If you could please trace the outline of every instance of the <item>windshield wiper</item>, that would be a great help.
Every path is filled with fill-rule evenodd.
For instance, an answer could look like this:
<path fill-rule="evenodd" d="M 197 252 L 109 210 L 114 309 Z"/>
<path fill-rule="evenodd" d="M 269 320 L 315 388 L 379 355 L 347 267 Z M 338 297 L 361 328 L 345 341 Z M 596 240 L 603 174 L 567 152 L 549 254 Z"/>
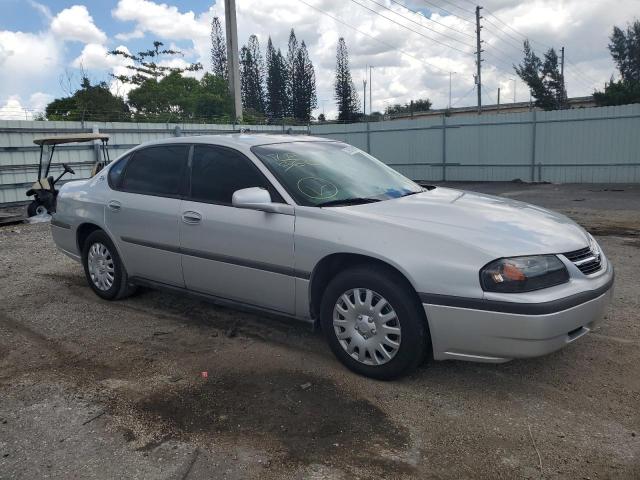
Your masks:
<path fill-rule="evenodd" d="M 317 204 L 316 207 L 340 206 L 343 205 L 354 205 L 370 203 L 378 202 L 381 200 L 375 198 L 357 197 L 353 197 L 355 198 L 338 199 L 325 202 Z"/>
<path fill-rule="evenodd" d="M 410 192 L 400 195 L 401 196 L 397 198 L 400 198 L 408 196 L 413 195 L 427 191 L 426 189 L 422 189 L 424 190 Z"/>

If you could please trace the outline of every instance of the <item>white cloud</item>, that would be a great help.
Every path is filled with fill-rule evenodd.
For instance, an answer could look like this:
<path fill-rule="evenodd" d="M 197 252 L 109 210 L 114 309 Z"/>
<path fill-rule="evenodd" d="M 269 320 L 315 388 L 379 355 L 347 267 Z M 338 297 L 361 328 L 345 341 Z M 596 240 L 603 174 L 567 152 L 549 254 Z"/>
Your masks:
<path fill-rule="evenodd" d="M 73 40 L 88 43 L 105 43 L 107 39 L 106 34 L 97 27 L 86 6 L 82 5 L 75 5 L 60 12 L 52 19 L 50 30 L 56 37 L 62 40 Z"/>
<path fill-rule="evenodd" d="M 133 34 L 138 35 L 142 32 L 149 32 L 164 39 L 178 40 L 191 39 L 195 36 L 208 35 L 208 27 L 199 22 L 193 11 L 181 13 L 177 7 L 164 4 L 160 4 L 147 0 L 120 0 L 112 13 L 113 17 L 122 21 L 131 21 L 137 23 Z M 132 34 L 120 34 L 119 38 L 126 37 Z"/>
<path fill-rule="evenodd" d="M 144 31 L 136 29 L 131 32 L 127 33 L 119 33 L 115 35 L 115 38 L 122 41 L 127 41 L 132 39 L 136 39 L 143 38 L 145 34 Z"/>
<path fill-rule="evenodd" d="M 101 70 L 108 70 L 114 68 L 114 67 L 131 63 L 131 61 L 123 58 L 124 57 L 108 54 L 109 50 L 102 44 L 90 43 L 85 45 L 80 55 L 73 60 L 72 65 L 75 68 L 79 68 Z M 127 48 L 123 46 L 119 46 L 116 50 L 122 50 L 128 53 L 130 53 Z"/>
<path fill-rule="evenodd" d="M 30 6 L 36 10 L 48 21 L 52 20 L 52 15 L 50 10 L 47 6 L 33 0 L 29 0 L 29 2 Z"/>
<path fill-rule="evenodd" d="M 8 98 L 4 105 L 0 107 L 0 120 L 27 120 L 31 119 L 27 111 L 26 112 L 20 101 L 20 96 L 14 95 Z"/>
<path fill-rule="evenodd" d="M 370 8 L 424 35 L 411 32 L 353 3 L 342 0 L 303 0 L 358 29 L 359 33 L 297 0 L 243 0 L 236 2 L 240 43 L 244 44 L 250 34 L 257 34 L 263 49 L 270 34 L 275 45 L 285 51 L 290 28 L 294 27 L 299 40 L 305 40 L 316 69 L 319 106 L 324 104 L 327 115 L 334 116 L 333 86 L 336 44 L 340 36 L 346 37 L 353 78 L 361 97 L 366 65 L 373 65 L 373 97 L 375 110 L 384 110 L 386 104 L 401 103 L 421 97 L 430 97 L 436 109 L 448 103 L 449 71 L 453 71 L 452 99 L 460 105 L 474 104 L 473 84 L 475 36 L 472 5 L 458 2 L 466 11 L 450 7 L 459 17 L 435 8 L 427 10 L 423 2 L 406 0 L 405 5 L 430 15 L 430 19 L 409 11 L 389 0 L 381 0 L 393 13 L 367 1 Z M 482 36 L 484 40 L 483 87 L 485 104 L 494 101 L 499 86 L 502 101 L 513 99 L 513 64 L 521 60 L 523 34 L 545 44 L 533 43 L 536 52 L 542 56 L 547 45 L 565 46 L 567 57 L 566 73 L 569 95 L 574 96 L 590 94 L 595 86 L 600 87 L 616 71 L 606 46 L 613 25 L 623 26 L 637 14 L 637 0 L 620 0 L 614 9 L 604 1 L 558 0 L 485 0 Z M 63 68 L 64 41 L 81 41 L 86 43 L 80 55 L 68 60 L 72 66 L 118 73 L 129 73 L 121 59 L 104 55 L 111 44 L 82 5 L 75 5 L 52 16 L 51 29 L 40 33 L 0 32 L 0 100 L 6 103 L 9 96 L 18 93 L 27 99 L 32 91 L 57 91 L 50 78 L 59 76 Z M 211 7 L 193 11 L 182 10 L 169 0 L 119 0 L 112 12 L 113 19 L 125 23 L 116 38 L 125 44 L 132 39 L 162 40 L 166 45 L 178 44 L 184 52 L 184 58 L 164 61 L 184 66 L 188 62 L 200 61 L 207 69 L 210 64 L 210 23 L 213 16 L 218 16 L 224 24 L 223 1 L 217 0 Z M 517 81 L 517 100 L 527 100 L 529 96 L 525 85 Z M 424 37 L 431 37 L 469 52 L 465 54 L 438 44 Z M 46 18 L 48 10 L 34 0 L 29 1 Z M 113 81 L 112 88 L 122 93 L 127 89 Z"/>
<path fill-rule="evenodd" d="M 24 105 L 21 98 L 19 95 L 12 95 L 8 97 L 4 105 L 0 106 L 0 120 L 32 120 L 36 114 L 44 111 L 46 105 L 54 98 L 50 95 L 42 92 L 36 92 L 30 96 L 29 101 Z"/>
<path fill-rule="evenodd" d="M 32 94 L 29 98 L 28 104 L 31 109 L 36 112 L 40 112 L 44 111 L 48 103 L 50 103 L 54 98 L 53 96 L 47 93 L 41 92 L 37 92 Z"/>
<path fill-rule="evenodd" d="M 59 45 L 48 33 L 30 33 L 6 31 L 0 31 L 0 97 L 18 94 L 28 95 L 36 89 L 42 89 L 46 83 L 50 83 L 51 75 L 58 75 L 61 58 L 61 53 Z"/>

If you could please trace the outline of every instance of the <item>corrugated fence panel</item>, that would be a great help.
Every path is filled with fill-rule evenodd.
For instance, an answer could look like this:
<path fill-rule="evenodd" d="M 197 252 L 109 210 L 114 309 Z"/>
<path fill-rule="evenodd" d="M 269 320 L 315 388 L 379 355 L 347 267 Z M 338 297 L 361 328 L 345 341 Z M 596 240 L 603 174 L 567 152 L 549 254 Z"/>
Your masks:
<path fill-rule="evenodd" d="M 640 105 L 619 106 L 547 112 L 531 112 L 474 116 L 430 117 L 360 124 L 324 124 L 307 127 L 273 125 L 241 126 L 251 132 L 311 134 L 343 141 L 368 152 L 409 177 L 418 180 L 510 181 L 514 179 L 563 183 L 640 182 Z M 0 121 L 0 203 L 28 200 L 24 194 L 28 185 L 37 179 L 38 148 L 32 140 L 40 136 L 92 131 L 94 126 L 101 132 L 110 134 L 111 159 L 116 158 L 130 148 L 144 142 L 179 135 L 219 134 L 238 130 L 239 125 L 209 124 L 166 124 L 97 122 Z M 93 151 L 89 145 L 58 146 L 55 163 L 69 163 L 78 173 L 75 178 L 87 177 L 93 159 Z"/>
<path fill-rule="evenodd" d="M 230 124 L 162 124 L 110 122 L 84 122 L 26 121 L 0 121 L 0 203 L 8 203 L 28 201 L 25 192 L 38 178 L 39 147 L 32 142 L 36 138 L 46 136 L 90 132 L 95 128 L 110 135 L 109 146 L 110 158 L 114 160 L 136 145 L 149 141 L 157 140 L 178 135 L 199 135 L 228 133 L 239 131 L 239 126 Z M 71 179 L 88 178 L 95 158 L 92 144 L 72 144 L 57 146 L 50 174 L 56 177 L 62 172 L 61 163 L 68 163 L 77 174 L 64 178 Z M 242 129 L 258 132 L 308 134 L 308 128 L 304 126 L 269 125 L 247 126 L 242 125 Z"/>
<path fill-rule="evenodd" d="M 311 126 L 311 134 L 325 136 L 350 143 L 365 150 L 370 146 L 370 153 L 413 179 L 422 180 L 508 181 L 516 179 L 527 181 L 549 181 L 557 183 L 593 183 L 640 182 L 640 104 L 546 112 L 531 112 L 472 116 L 436 117 L 380 122 L 365 124 L 340 125 L 330 124 Z M 446 127 L 443 134 L 443 121 Z"/>
<path fill-rule="evenodd" d="M 538 112 L 536 160 L 536 181 L 548 181 L 561 183 L 625 182 L 640 181 L 640 105 L 624 105 L 626 106 L 570 110 L 555 112 Z"/>
<path fill-rule="evenodd" d="M 530 156 L 532 141 L 531 113 L 518 113 L 506 115 L 484 115 L 476 117 L 453 117 L 447 120 L 447 180 L 462 181 L 508 181 L 518 178 L 527 180 L 530 170 Z"/>
<path fill-rule="evenodd" d="M 389 122 L 372 123 L 370 130 L 375 133 L 371 133 L 371 154 L 383 161 L 410 178 L 417 178 L 427 180 L 442 180 L 443 138 L 442 120 L 438 118 L 426 118 L 414 120 L 404 120 Z"/>

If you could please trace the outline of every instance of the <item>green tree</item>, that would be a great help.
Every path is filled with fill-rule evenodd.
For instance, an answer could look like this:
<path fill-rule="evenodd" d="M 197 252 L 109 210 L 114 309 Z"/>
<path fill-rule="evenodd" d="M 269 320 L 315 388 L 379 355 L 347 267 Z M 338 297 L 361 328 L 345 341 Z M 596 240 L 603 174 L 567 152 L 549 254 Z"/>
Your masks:
<path fill-rule="evenodd" d="M 69 97 L 56 99 L 46 106 L 46 118 L 50 120 L 59 120 L 78 121 L 82 120 L 105 121 L 126 121 L 130 119 L 130 113 L 129 108 L 123 99 L 112 94 L 105 82 L 92 85 L 89 79 L 85 76 L 81 80 L 80 88 Z"/>
<path fill-rule="evenodd" d="M 279 119 L 284 118 L 287 114 L 287 76 L 285 60 L 280 49 L 276 51 L 273 45 L 271 38 L 269 37 L 267 46 L 266 61 L 267 76 L 266 83 L 266 87 L 267 115 L 273 119 Z"/>
<path fill-rule="evenodd" d="M 133 62 L 125 67 L 131 71 L 130 75 L 111 75 L 115 78 L 124 83 L 140 85 L 151 79 L 156 81 L 172 73 L 183 73 L 186 71 L 197 71 L 202 69 L 202 65 L 198 62 L 189 64 L 185 67 L 172 67 L 160 65 L 158 62 L 164 57 L 168 57 L 183 56 L 182 52 L 176 50 L 166 49 L 160 49 L 164 44 L 158 41 L 154 41 L 152 49 L 140 51 L 136 54 L 131 54 L 123 50 L 114 49 L 108 54 L 123 57 Z"/>
<path fill-rule="evenodd" d="M 220 21 L 218 17 L 214 17 L 211 26 L 211 53 L 212 73 L 226 80 L 228 78 L 226 45 L 226 41 L 222 31 Z"/>
<path fill-rule="evenodd" d="M 385 114 L 389 115 L 402 114 L 416 112 L 423 112 L 431 110 L 432 102 L 428 99 L 419 99 L 417 100 L 413 100 L 408 103 L 402 104 L 397 104 L 389 106 L 385 109 Z"/>
<path fill-rule="evenodd" d="M 264 65 L 257 36 L 252 34 L 248 39 L 248 44 L 242 47 L 240 54 L 241 91 L 243 107 L 249 111 L 264 115 L 265 109 L 264 80 Z"/>
<path fill-rule="evenodd" d="M 614 26 L 608 47 L 613 59 L 620 74 L 620 79 L 616 81 L 612 78 L 605 86 L 604 91 L 594 91 L 594 99 L 598 105 L 618 105 L 634 103 L 640 103 L 640 21 L 636 20 L 633 24 L 628 26 L 626 32 L 618 27 Z"/>
<path fill-rule="evenodd" d="M 233 101 L 228 90 L 227 82 L 222 77 L 206 72 L 200 82 L 200 88 L 196 96 L 194 106 L 194 113 L 197 118 L 204 118 L 208 119 L 212 118 L 229 119 L 233 116 Z"/>
<path fill-rule="evenodd" d="M 544 55 L 544 60 L 541 60 L 532 49 L 528 40 L 524 40 L 524 55 L 523 62 L 519 65 L 514 67 L 516 73 L 528 86 L 537 106 L 546 110 L 553 110 L 567 108 L 567 97 L 562 76 L 559 69 L 558 57 L 554 49 L 550 48 Z"/>
<path fill-rule="evenodd" d="M 303 40 L 297 50 L 293 64 L 293 77 L 295 81 L 292 86 L 292 114 L 295 119 L 306 121 L 310 120 L 312 111 L 317 105 L 316 88 L 315 73 L 313 65 L 309 57 L 307 49 Z"/>
<path fill-rule="evenodd" d="M 335 89 L 335 93 L 334 97 L 337 103 L 338 111 L 338 120 L 346 122 L 355 121 L 358 117 L 357 113 L 360 109 L 358 95 L 350 73 L 348 52 L 344 38 L 340 37 L 337 48 L 336 76 L 334 85 Z"/>
<path fill-rule="evenodd" d="M 147 121 L 181 121 L 198 120 L 204 117 L 212 121 L 214 117 L 230 117 L 232 108 L 232 102 L 226 88 L 224 80 L 207 72 L 200 81 L 191 77 L 185 77 L 177 72 L 173 72 L 158 81 L 149 79 L 137 88 L 129 92 L 129 104 L 135 111 L 135 119 Z"/>
<path fill-rule="evenodd" d="M 286 83 L 287 115 L 293 117 L 294 115 L 294 86 L 297 80 L 295 76 L 295 62 L 298 49 L 298 42 L 293 28 L 291 29 L 288 41 L 286 60 Z"/>

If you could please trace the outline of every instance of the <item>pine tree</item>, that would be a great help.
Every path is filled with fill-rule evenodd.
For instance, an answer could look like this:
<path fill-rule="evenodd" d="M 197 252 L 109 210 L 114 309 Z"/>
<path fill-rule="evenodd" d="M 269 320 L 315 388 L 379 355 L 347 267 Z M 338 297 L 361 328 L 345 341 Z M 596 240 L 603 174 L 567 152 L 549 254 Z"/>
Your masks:
<path fill-rule="evenodd" d="M 519 65 L 514 67 L 517 74 L 528 86 L 537 106 L 546 110 L 553 110 L 566 108 L 566 101 L 567 97 L 562 76 L 559 69 L 558 57 L 554 49 L 550 48 L 544 55 L 544 61 L 539 58 L 532 49 L 528 40 L 524 40 L 524 55 L 523 62 Z"/>
<path fill-rule="evenodd" d="M 226 80 L 228 79 L 226 46 L 226 41 L 224 36 L 223 36 L 219 18 L 218 17 L 214 17 L 211 24 L 211 54 L 212 72 L 213 74 L 221 77 Z"/>
<path fill-rule="evenodd" d="M 287 80 L 285 60 L 280 50 L 275 50 L 271 39 L 269 36 L 266 57 L 267 81 L 266 79 L 267 89 L 266 95 L 267 97 L 267 115 L 273 119 L 279 119 L 286 116 L 287 100 Z"/>
<path fill-rule="evenodd" d="M 240 53 L 241 81 L 241 92 L 243 107 L 253 113 L 265 114 L 265 104 L 263 83 L 264 77 L 264 66 L 258 39 L 256 35 L 251 35 L 247 45 L 243 46 Z"/>
<path fill-rule="evenodd" d="M 162 66 L 159 62 L 160 57 L 183 56 L 181 51 L 169 49 L 160 49 L 165 45 L 159 41 L 154 41 L 152 49 L 140 51 L 135 54 L 128 53 L 128 51 L 116 49 L 108 52 L 109 55 L 119 56 L 133 61 L 125 67 L 132 72 L 130 75 L 121 74 L 121 75 L 110 74 L 116 79 L 123 83 L 127 83 L 140 86 L 149 80 L 158 81 L 167 76 L 173 73 L 177 73 L 181 74 L 186 71 L 197 71 L 203 68 L 199 62 L 190 64 L 186 67 L 182 68 L 178 67 Z"/>
<path fill-rule="evenodd" d="M 295 76 L 295 62 L 298 50 L 298 43 L 293 29 L 291 29 L 288 42 L 288 47 L 286 59 L 286 81 L 287 115 L 293 117 L 295 116 L 294 111 L 295 107 L 294 86 L 296 84 L 297 80 Z"/>
<path fill-rule="evenodd" d="M 348 53 L 344 38 L 340 37 L 337 48 L 337 56 L 335 86 L 335 99 L 337 103 L 338 111 L 338 121 L 355 121 L 359 108 L 359 99 L 350 73 Z"/>
<path fill-rule="evenodd" d="M 605 86 L 604 91 L 596 91 L 593 96 L 598 105 L 621 105 L 635 103 L 640 103 L 640 21 L 636 20 L 633 24 L 628 26 L 626 32 L 615 26 L 610 38 L 611 42 L 608 47 L 613 59 L 620 74 L 620 78 L 616 81 L 612 78 Z"/>
<path fill-rule="evenodd" d="M 312 62 L 309 57 L 306 45 L 303 40 L 297 50 L 293 64 L 293 77 L 295 81 L 292 86 L 293 113 L 293 117 L 300 120 L 309 121 L 313 110 L 317 105 L 315 74 Z"/>

